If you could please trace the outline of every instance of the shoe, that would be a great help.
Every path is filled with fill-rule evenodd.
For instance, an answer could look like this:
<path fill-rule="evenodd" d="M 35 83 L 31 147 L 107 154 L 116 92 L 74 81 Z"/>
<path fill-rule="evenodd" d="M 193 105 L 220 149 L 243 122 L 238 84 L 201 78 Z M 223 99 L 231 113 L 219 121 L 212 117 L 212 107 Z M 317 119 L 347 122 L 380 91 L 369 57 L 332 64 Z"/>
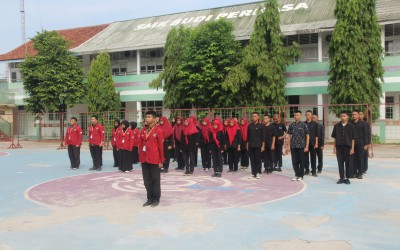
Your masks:
<path fill-rule="evenodd" d="M 72 168 L 72 170 L 77 170 L 77 168 Z"/>
<path fill-rule="evenodd" d="M 255 179 L 257 177 L 253 175 L 252 175 L 247 178 L 249 179 Z"/>
<path fill-rule="evenodd" d="M 217 174 L 218 173 L 214 173 L 211 177 L 218 177 Z"/>
<path fill-rule="evenodd" d="M 228 170 L 227 173 L 229 173 L 233 171 L 234 170 Z"/>
<path fill-rule="evenodd" d="M 188 176 L 190 173 L 191 172 L 187 171 L 184 173 L 184 176 Z"/>
<path fill-rule="evenodd" d="M 100 167 L 94 170 L 98 171 L 102 171 L 102 168 Z"/>
<path fill-rule="evenodd" d="M 93 167 L 88 170 L 91 171 L 98 170 L 94 167 Z"/>
<path fill-rule="evenodd" d="M 297 181 L 302 181 L 303 179 L 303 177 L 299 177 L 298 176 Z"/>
<path fill-rule="evenodd" d="M 131 171 L 125 171 L 125 173 L 129 173 Z"/>
<path fill-rule="evenodd" d="M 282 172 L 282 170 L 280 166 L 277 171 L 280 172 Z"/>
<path fill-rule="evenodd" d="M 296 177 L 292 178 L 292 181 L 297 181 L 298 179 L 297 175 Z"/>
<path fill-rule="evenodd" d="M 315 173 L 313 173 L 312 175 L 313 177 L 317 177 L 319 176 Z"/>
<path fill-rule="evenodd" d="M 350 180 L 348 179 L 346 179 L 345 178 L 344 183 L 348 185 L 351 184 Z"/>
<path fill-rule="evenodd" d="M 305 175 L 309 175 L 310 173 L 307 169 L 304 174 Z"/>
<path fill-rule="evenodd" d="M 202 168 L 202 171 L 205 171 L 206 169 L 207 168 Z"/>
<path fill-rule="evenodd" d="M 357 179 L 363 179 L 363 176 L 361 174 L 357 176 Z"/>
<path fill-rule="evenodd" d="M 364 170 L 363 175 L 366 175 L 368 173 L 365 171 Z"/>
<path fill-rule="evenodd" d="M 158 201 L 156 201 L 152 203 L 151 206 L 153 208 L 158 206 L 160 202 Z"/>
<path fill-rule="evenodd" d="M 273 172 L 273 170 L 269 170 L 268 172 L 267 170 L 267 174 L 272 174 Z"/>
<path fill-rule="evenodd" d="M 261 174 L 260 173 L 256 175 L 256 179 L 260 179 L 261 178 Z"/>
<path fill-rule="evenodd" d="M 211 169 L 208 168 L 206 168 L 205 171 L 207 172 Z"/>
<path fill-rule="evenodd" d="M 262 172 L 268 174 L 269 171 L 267 170 L 265 170 Z"/>
<path fill-rule="evenodd" d="M 221 173 L 217 173 L 217 176 L 215 177 L 221 178 L 222 176 L 222 174 Z"/>
<path fill-rule="evenodd" d="M 152 205 L 153 202 L 150 200 L 149 200 L 141 206 L 146 207 Z"/>
<path fill-rule="evenodd" d="M 193 171 L 191 171 L 190 170 L 189 175 L 193 175 Z"/>
<path fill-rule="evenodd" d="M 166 169 L 161 173 L 168 173 L 169 171 L 170 170 Z"/>
<path fill-rule="evenodd" d="M 344 184 L 345 182 L 345 180 L 341 179 L 340 178 L 337 182 L 337 184 Z"/>
<path fill-rule="evenodd" d="M 318 170 L 317 173 L 317 174 L 321 174 L 322 172 L 322 170 Z"/>

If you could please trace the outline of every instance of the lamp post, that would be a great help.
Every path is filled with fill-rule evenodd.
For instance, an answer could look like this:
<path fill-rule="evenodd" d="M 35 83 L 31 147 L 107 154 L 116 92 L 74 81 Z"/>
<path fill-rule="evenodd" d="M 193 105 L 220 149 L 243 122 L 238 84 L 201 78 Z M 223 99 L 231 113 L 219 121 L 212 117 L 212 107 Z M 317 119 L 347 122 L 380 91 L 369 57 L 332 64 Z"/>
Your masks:
<path fill-rule="evenodd" d="M 57 148 L 58 150 L 62 149 L 66 149 L 66 148 L 63 142 L 64 130 L 64 119 L 65 109 L 64 100 L 62 96 L 59 97 L 60 103 L 60 108 L 59 108 L 61 113 L 60 122 L 60 144 L 58 148 Z"/>

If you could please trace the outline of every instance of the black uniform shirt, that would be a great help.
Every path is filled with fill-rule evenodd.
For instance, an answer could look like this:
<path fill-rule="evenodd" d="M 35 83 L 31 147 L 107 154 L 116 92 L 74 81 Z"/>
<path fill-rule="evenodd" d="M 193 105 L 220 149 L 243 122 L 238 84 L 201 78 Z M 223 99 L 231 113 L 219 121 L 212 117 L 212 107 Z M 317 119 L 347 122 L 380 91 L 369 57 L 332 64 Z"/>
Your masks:
<path fill-rule="evenodd" d="M 274 125 L 276 129 L 275 134 L 276 137 L 280 137 L 283 136 L 286 131 L 287 131 L 286 126 L 282 123 L 277 123 L 279 124 L 273 123 L 273 125 Z M 280 140 L 277 139 L 279 138 L 276 138 L 276 144 L 279 145 L 283 145 L 284 141 L 284 139 Z"/>
<path fill-rule="evenodd" d="M 319 136 L 318 131 L 318 124 L 316 122 L 312 121 L 309 122 L 305 121 L 304 123 L 306 124 L 309 130 L 310 140 L 309 145 L 310 143 L 310 147 L 314 147 L 316 143 L 316 137 L 318 137 Z"/>
<path fill-rule="evenodd" d="M 360 120 L 359 119 L 357 123 L 356 124 L 353 120 L 352 123 L 354 125 L 355 131 L 355 140 L 358 140 L 363 141 L 364 145 L 364 146 L 369 144 L 368 139 L 368 126 L 367 122 Z"/>
<path fill-rule="evenodd" d="M 351 146 L 352 144 L 352 140 L 356 139 L 355 138 L 355 128 L 353 124 L 352 123 L 348 123 L 344 126 L 340 121 L 339 123 L 335 124 L 331 137 L 336 139 L 335 140 L 336 146 Z"/>
<path fill-rule="evenodd" d="M 265 141 L 265 147 L 267 148 L 271 148 L 273 140 L 274 135 L 275 137 L 276 130 L 275 126 L 272 124 L 271 124 L 267 126 L 264 125 Z"/>
<path fill-rule="evenodd" d="M 263 130 L 264 125 L 259 122 L 257 124 L 251 123 L 248 127 L 248 141 L 249 147 L 262 147 L 262 143 L 265 141 L 264 136 L 264 128 Z"/>

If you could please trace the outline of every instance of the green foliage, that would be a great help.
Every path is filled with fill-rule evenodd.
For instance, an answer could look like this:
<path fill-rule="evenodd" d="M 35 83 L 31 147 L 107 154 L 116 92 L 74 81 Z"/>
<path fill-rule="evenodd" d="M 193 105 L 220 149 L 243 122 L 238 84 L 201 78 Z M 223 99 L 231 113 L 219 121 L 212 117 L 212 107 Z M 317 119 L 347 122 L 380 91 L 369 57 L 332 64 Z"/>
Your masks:
<path fill-rule="evenodd" d="M 241 99 L 245 101 L 244 105 L 251 106 L 281 106 L 286 104 L 285 91 L 286 80 L 284 73 L 287 66 L 300 56 L 300 50 L 299 46 L 296 42 L 290 47 L 283 47 L 283 36 L 280 29 L 280 19 L 277 0 L 270 0 L 265 3 L 264 8 L 259 9 L 250 43 L 243 51 L 243 58 L 239 64 L 235 66 L 224 81 L 223 86 L 225 90 L 230 90 Z"/>
<path fill-rule="evenodd" d="M 86 87 L 87 89 L 87 100 L 89 112 L 115 111 L 121 109 L 121 104 L 119 94 L 115 89 L 114 82 L 112 77 L 111 64 L 109 53 L 105 51 L 99 54 L 92 62 L 88 75 Z"/>
<path fill-rule="evenodd" d="M 38 55 L 27 57 L 25 61 L 20 64 L 21 73 L 24 75 L 24 89 L 28 97 L 25 100 L 27 104 L 27 109 L 32 112 L 58 111 L 62 111 L 65 105 L 72 106 L 75 104 L 80 103 L 85 95 L 85 90 L 83 80 L 83 70 L 78 59 L 69 50 L 70 42 L 66 40 L 54 31 L 45 31 L 37 34 L 32 40 Z"/>
<path fill-rule="evenodd" d="M 329 48 L 330 62 L 329 82 L 328 89 L 329 93 L 332 97 L 331 104 L 368 104 L 372 106 L 374 120 L 378 118 L 379 114 L 378 104 L 382 95 L 382 87 L 380 81 L 383 81 L 384 70 L 382 64 L 382 59 L 383 51 L 381 43 L 381 32 L 376 13 L 376 0 L 338 0 L 335 14 L 338 20 L 335 28 Z"/>

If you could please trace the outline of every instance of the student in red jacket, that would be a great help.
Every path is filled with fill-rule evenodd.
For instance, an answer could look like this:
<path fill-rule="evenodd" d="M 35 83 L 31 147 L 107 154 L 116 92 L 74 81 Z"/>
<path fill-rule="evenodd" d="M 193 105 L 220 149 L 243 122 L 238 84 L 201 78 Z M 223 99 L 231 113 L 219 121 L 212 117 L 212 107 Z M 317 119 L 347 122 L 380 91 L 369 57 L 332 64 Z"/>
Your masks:
<path fill-rule="evenodd" d="M 104 138 L 104 129 L 102 125 L 98 123 L 98 119 L 97 115 L 92 115 L 91 118 L 91 124 L 89 127 L 89 147 L 91 155 L 93 162 L 93 167 L 88 170 L 94 170 L 101 171 L 103 163 L 102 158 L 102 154 Z"/>
<path fill-rule="evenodd" d="M 71 164 L 70 168 L 74 170 L 79 169 L 80 163 L 80 150 L 82 139 L 82 131 L 81 127 L 77 124 L 77 118 L 73 116 L 70 120 L 70 124 L 71 126 L 67 128 L 66 134 L 65 137 L 65 144 L 68 148 L 68 153 Z"/>
<path fill-rule="evenodd" d="M 156 115 L 155 111 L 149 111 L 145 113 L 146 129 L 141 131 L 140 137 L 139 150 L 139 158 L 142 165 L 142 170 L 144 185 L 146 189 L 147 193 L 147 202 L 143 204 L 144 207 L 149 206 L 155 207 L 159 205 L 161 196 L 160 177 L 161 168 L 163 167 L 164 157 L 164 137 L 162 129 L 156 125 Z"/>
<path fill-rule="evenodd" d="M 114 126 L 112 130 L 112 139 L 113 155 L 114 163 L 113 167 L 119 167 L 119 157 L 120 159 L 119 153 L 117 149 L 117 141 L 118 135 L 120 131 L 120 121 L 119 119 L 115 119 L 114 122 Z"/>
<path fill-rule="evenodd" d="M 127 120 L 123 120 L 121 124 L 121 130 L 118 137 L 117 142 L 117 148 L 120 153 L 120 163 L 119 170 L 127 173 L 131 171 L 132 169 L 132 158 L 131 160 L 133 145 L 132 130 L 131 130 L 129 122 Z"/>

